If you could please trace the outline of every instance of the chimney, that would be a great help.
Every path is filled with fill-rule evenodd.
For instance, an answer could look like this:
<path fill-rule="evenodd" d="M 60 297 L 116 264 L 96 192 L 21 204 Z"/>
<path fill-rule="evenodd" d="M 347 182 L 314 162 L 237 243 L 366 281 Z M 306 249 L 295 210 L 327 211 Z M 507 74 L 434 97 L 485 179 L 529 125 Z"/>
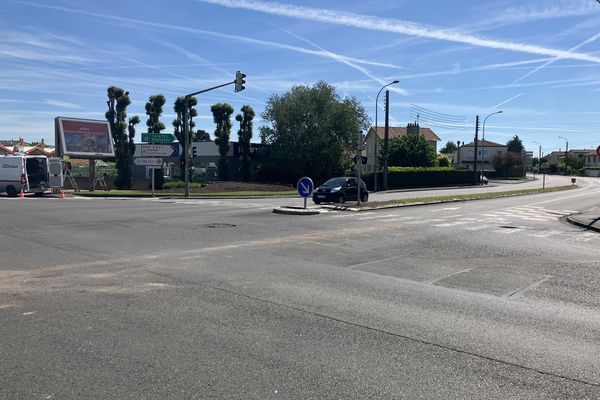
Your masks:
<path fill-rule="evenodd" d="M 420 132 L 419 124 L 417 123 L 409 123 L 407 126 L 407 134 L 414 134 L 418 135 Z"/>
<path fill-rule="evenodd" d="M 41 147 L 44 148 L 45 148 L 45 141 L 43 137 L 41 140 Z"/>

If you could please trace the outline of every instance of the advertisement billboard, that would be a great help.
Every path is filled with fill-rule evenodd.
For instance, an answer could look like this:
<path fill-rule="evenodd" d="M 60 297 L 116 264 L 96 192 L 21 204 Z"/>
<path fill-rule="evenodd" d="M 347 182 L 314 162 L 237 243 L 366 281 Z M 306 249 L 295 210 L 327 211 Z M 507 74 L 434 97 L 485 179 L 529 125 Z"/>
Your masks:
<path fill-rule="evenodd" d="M 93 159 L 114 158 L 114 151 L 111 130 L 108 121 L 89 120 L 58 117 L 56 120 L 57 145 L 60 144 L 60 155 L 67 155 L 76 158 Z"/>

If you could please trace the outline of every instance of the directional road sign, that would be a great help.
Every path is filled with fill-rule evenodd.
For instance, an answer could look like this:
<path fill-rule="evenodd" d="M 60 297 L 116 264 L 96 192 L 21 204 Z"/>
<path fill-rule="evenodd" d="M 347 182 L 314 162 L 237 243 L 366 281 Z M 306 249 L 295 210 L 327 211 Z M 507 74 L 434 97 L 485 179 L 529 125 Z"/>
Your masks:
<path fill-rule="evenodd" d="M 169 143 L 173 142 L 175 138 L 172 134 L 150 133 L 142 133 L 142 142 L 155 143 Z"/>
<path fill-rule="evenodd" d="M 301 196 L 305 198 L 309 197 L 312 194 L 314 186 L 313 181 L 308 177 L 303 177 L 298 181 L 297 186 L 297 190 L 300 195 Z"/>
<path fill-rule="evenodd" d="M 179 155 L 179 143 L 173 143 L 169 144 L 145 144 L 141 146 L 141 155 L 145 157 L 146 156 L 163 157 L 175 157 Z"/>
<path fill-rule="evenodd" d="M 146 166 L 151 166 L 160 167 L 162 164 L 162 160 L 163 159 L 159 158 L 143 157 L 145 158 L 136 158 L 134 159 L 134 163 L 135 165 Z"/>

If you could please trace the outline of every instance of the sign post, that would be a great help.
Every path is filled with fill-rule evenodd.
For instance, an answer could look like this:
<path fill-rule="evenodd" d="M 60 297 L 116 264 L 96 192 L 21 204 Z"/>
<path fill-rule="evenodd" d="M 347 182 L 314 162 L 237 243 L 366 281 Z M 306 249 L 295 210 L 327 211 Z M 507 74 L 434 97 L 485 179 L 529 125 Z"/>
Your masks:
<path fill-rule="evenodd" d="M 306 209 L 307 205 L 307 197 L 311 196 L 314 186 L 313 181 L 308 177 L 303 177 L 298 181 L 297 186 L 297 190 L 300 196 L 304 197 L 304 209 Z"/>

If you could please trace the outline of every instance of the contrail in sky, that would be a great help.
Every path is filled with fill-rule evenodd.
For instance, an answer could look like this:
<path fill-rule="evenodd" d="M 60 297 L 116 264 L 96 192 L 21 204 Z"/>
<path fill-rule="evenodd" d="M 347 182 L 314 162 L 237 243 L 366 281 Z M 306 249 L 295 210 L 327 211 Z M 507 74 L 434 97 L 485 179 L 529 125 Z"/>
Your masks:
<path fill-rule="evenodd" d="M 289 4 L 269 2 L 254 0 L 195 0 L 204 3 L 218 5 L 230 8 L 240 8 L 270 14 L 346 26 L 363 29 L 383 31 L 418 37 L 469 44 L 475 46 L 541 55 L 600 63 L 600 58 L 589 54 L 567 51 L 520 43 L 490 39 L 459 32 L 455 30 L 424 26 L 419 24 L 405 21 L 331 10 L 299 6 Z"/>
<path fill-rule="evenodd" d="M 493 109 L 497 108 L 513 100 L 522 96 L 523 94 L 524 93 L 520 93 L 516 95 L 492 107 L 492 109 Z"/>

